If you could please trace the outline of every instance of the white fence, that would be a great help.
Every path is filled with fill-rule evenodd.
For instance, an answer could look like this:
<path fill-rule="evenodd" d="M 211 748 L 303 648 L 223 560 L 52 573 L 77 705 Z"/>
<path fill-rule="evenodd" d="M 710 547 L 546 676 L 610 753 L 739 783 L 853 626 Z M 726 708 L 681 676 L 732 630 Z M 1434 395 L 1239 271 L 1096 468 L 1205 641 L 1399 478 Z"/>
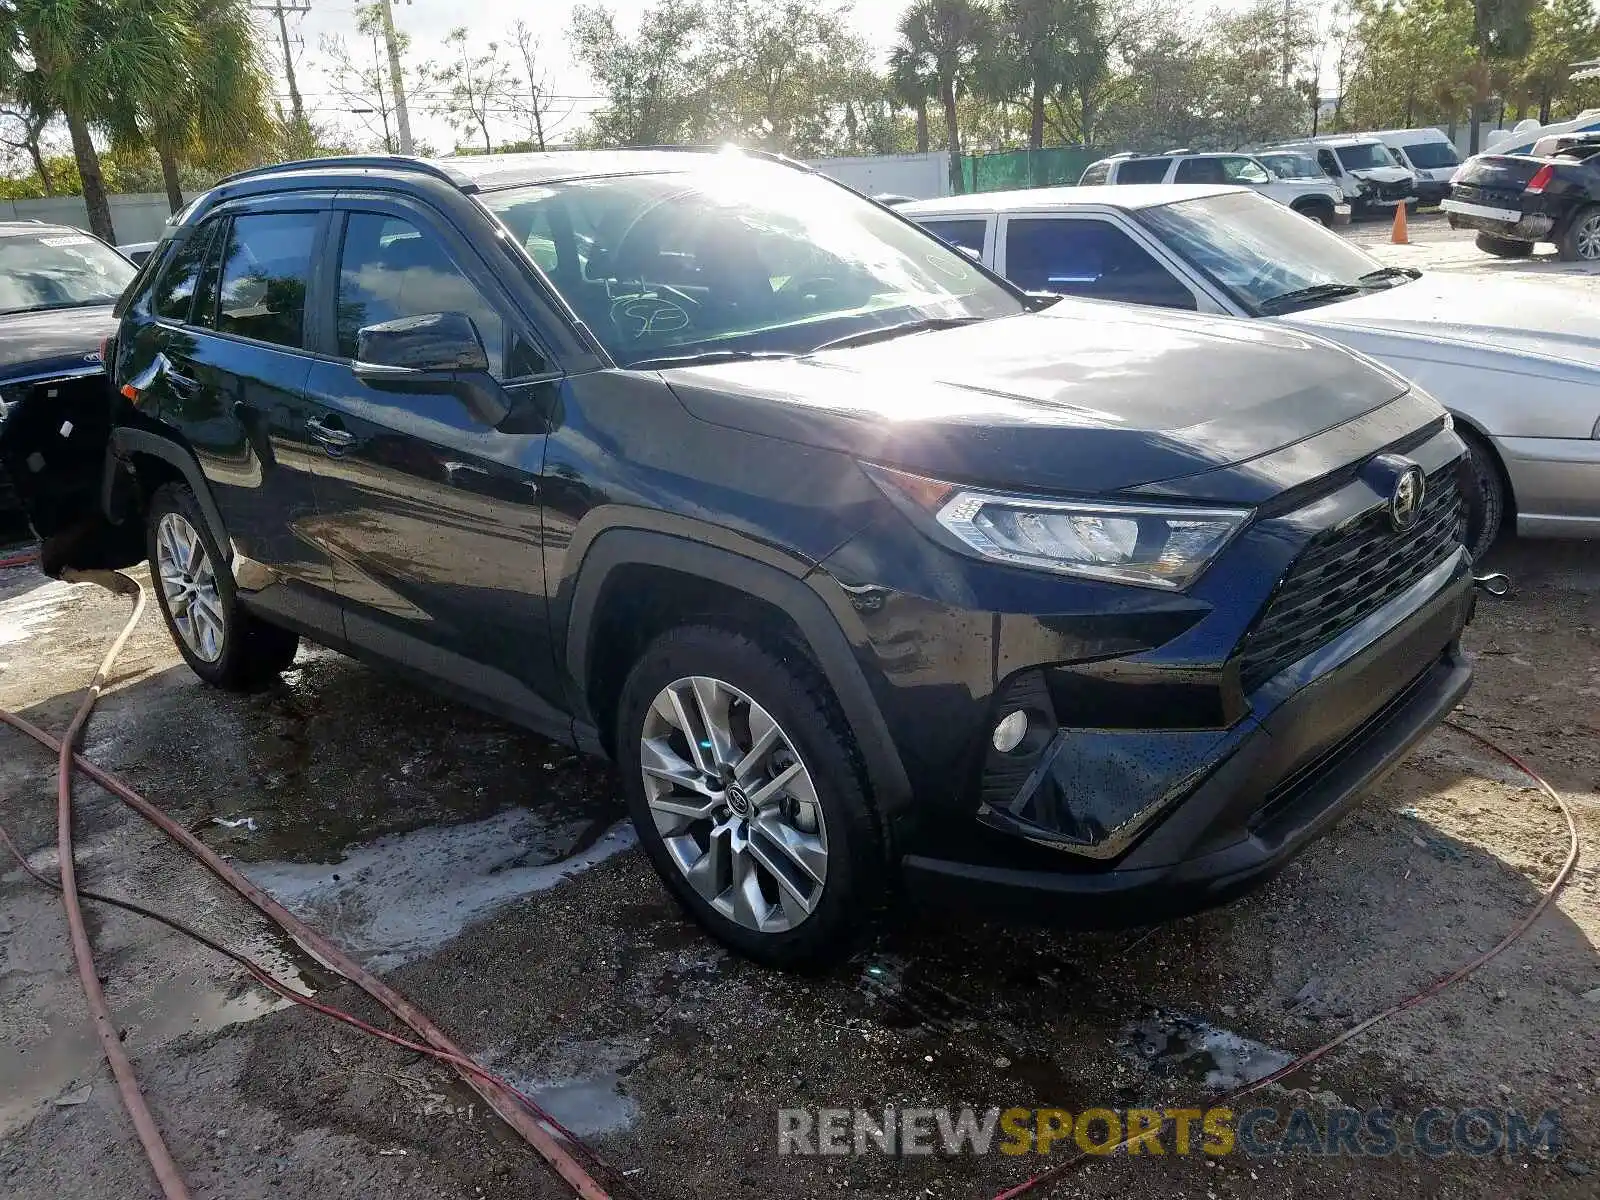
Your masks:
<path fill-rule="evenodd" d="M 904 195 L 916 199 L 930 199 L 950 194 L 948 152 L 941 151 L 924 154 L 814 159 L 808 163 L 816 169 L 870 196 L 884 194 Z"/>
<path fill-rule="evenodd" d="M 160 237 L 170 210 L 165 193 L 112 195 L 109 201 L 118 244 L 153 241 Z M 82 196 L 60 196 L 43 199 L 0 200 L 0 220 L 36 220 L 88 229 L 87 211 Z"/>

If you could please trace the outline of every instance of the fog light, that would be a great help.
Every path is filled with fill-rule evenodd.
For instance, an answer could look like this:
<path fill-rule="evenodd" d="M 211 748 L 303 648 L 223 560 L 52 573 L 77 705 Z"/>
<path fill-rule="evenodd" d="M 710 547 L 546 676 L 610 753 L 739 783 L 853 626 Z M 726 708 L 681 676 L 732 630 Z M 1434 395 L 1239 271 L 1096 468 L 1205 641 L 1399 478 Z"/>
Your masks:
<path fill-rule="evenodd" d="M 1028 731 L 1028 718 L 1025 711 L 1017 710 L 1002 718 L 995 727 L 992 736 L 992 743 L 996 750 L 1003 753 L 1008 753 L 1016 748 L 1022 742 Z"/>

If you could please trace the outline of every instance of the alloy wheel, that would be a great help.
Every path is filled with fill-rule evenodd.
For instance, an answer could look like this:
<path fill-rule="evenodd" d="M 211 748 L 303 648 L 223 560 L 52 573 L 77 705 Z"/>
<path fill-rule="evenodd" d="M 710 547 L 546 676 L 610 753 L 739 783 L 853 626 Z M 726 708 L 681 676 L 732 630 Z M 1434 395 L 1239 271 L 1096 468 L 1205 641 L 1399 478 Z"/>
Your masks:
<path fill-rule="evenodd" d="M 197 657 L 207 663 L 215 663 L 221 658 L 226 647 L 226 623 L 213 567 L 200 535 L 183 515 L 171 511 L 160 518 L 156 534 L 157 572 L 172 624 L 185 646 Z"/>
<path fill-rule="evenodd" d="M 812 777 L 787 734 L 766 710 L 732 685 L 708 676 L 691 676 L 670 683 L 657 694 L 644 720 L 640 750 L 646 802 L 670 858 L 699 896 L 723 916 L 758 933 L 782 933 L 802 924 L 815 910 L 826 884 L 828 856 L 825 820 Z"/>
<path fill-rule="evenodd" d="M 1593 261 L 1600 260 L 1600 211 L 1595 211 L 1586 217 L 1575 232 L 1574 241 L 1578 256 L 1585 261 Z"/>

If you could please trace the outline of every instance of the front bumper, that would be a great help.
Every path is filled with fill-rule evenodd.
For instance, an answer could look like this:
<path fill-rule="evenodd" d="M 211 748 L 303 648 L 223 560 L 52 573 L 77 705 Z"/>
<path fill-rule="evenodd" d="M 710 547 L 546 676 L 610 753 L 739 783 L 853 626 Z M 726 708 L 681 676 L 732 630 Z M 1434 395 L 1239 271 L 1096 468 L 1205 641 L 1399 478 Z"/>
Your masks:
<path fill-rule="evenodd" d="M 1266 715 L 1246 717 L 1217 739 L 1210 756 L 1186 772 L 1196 783 L 1143 831 L 1131 849 L 1109 867 L 1065 861 L 1056 870 L 1039 865 L 1039 856 L 1061 851 L 1037 851 L 1028 866 L 909 854 L 902 863 L 907 891 L 925 900 L 948 900 L 1079 927 L 1118 927 L 1148 923 L 1225 902 L 1269 878 L 1334 823 L 1355 800 L 1388 773 L 1461 700 L 1470 685 L 1471 669 L 1459 650 L 1459 633 L 1470 618 L 1474 598 L 1466 556 L 1458 553 L 1360 626 L 1293 669 L 1295 690 Z M 1048 767 L 1053 787 L 1084 786 L 1078 758 L 1057 754 Z M 1036 844 L 1045 840 L 1013 829 Z"/>
<path fill-rule="evenodd" d="M 1347 203 L 1334 204 L 1333 213 L 1333 224 L 1337 226 L 1347 225 L 1351 223 L 1353 210 L 1351 204 Z"/>

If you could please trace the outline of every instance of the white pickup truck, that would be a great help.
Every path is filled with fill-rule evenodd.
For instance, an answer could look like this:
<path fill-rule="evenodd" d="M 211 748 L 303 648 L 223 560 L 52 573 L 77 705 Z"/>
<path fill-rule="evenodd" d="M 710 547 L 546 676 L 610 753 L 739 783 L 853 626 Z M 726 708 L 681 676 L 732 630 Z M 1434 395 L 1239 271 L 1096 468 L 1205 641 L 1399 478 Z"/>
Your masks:
<path fill-rule="evenodd" d="M 1197 153 L 1181 149 L 1158 155 L 1119 154 L 1090 164 L 1079 181 L 1079 185 L 1176 183 L 1245 186 L 1327 226 L 1346 224 L 1351 220 L 1351 207 L 1337 182 L 1322 175 L 1312 178 L 1284 178 L 1269 169 L 1254 155 L 1238 153 Z"/>

